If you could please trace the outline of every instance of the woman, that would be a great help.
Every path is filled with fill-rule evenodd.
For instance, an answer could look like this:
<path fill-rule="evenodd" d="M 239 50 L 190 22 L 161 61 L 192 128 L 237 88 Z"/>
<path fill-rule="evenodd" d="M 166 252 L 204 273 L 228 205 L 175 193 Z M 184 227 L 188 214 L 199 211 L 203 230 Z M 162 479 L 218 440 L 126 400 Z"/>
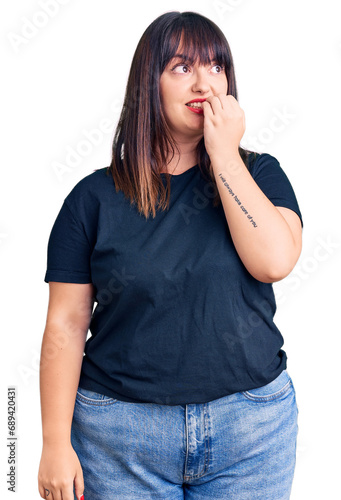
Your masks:
<path fill-rule="evenodd" d="M 205 17 L 193 12 L 169 12 L 157 18 L 143 34 L 132 61 L 123 108 L 114 139 L 111 167 L 95 170 L 79 182 L 65 199 L 50 234 L 45 282 L 49 282 L 50 296 L 41 354 L 41 398 L 43 433 L 43 448 L 38 477 L 39 495 L 50 500 L 92 499 L 189 499 L 280 500 L 289 499 L 295 465 L 298 410 L 293 383 L 286 369 L 286 354 L 281 348 L 284 339 L 272 320 L 276 309 L 272 284 L 290 274 L 301 252 L 302 217 L 291 184 L 275 157 L 268 154 L 255 154 L 238 146 L 245 130 L 244 112 L 238 105 L 233 61 L 228 43 L 219 28 Z M 85 344 L 89 327 L 92 335 Z"/>

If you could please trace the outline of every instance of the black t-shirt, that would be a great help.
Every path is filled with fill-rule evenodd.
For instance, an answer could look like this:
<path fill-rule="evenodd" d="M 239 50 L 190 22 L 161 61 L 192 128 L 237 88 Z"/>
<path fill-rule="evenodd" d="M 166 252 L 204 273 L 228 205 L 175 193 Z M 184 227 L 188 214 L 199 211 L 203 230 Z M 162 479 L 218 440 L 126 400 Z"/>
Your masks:
<path fill-rule="evenodd" d="M 146 220 L 120 191 L 116 192 L 112 175 L 104 168 L 95 171 L 78 182 L 65 199 L 50 234 L 45 282 L 93 283 L 96 292 L 95 305 L 90 324 L 91 335 L 86 343 L 79 384 L 84 388 L 102 393 L 123 401 L 174 405 L 206 402 L 237 392 L 263 386 L 277 377 L 286 366 L 286 353 L 282 350 L 283 338 L 273 320 L 276 308 L 272 284 L 258 281 L 246 270 L 233 245 L 222 205 L 213 207 L 212 184 L 205 179 L 197 165 L 180 174 L 171 176 L 170 208 L 165 211 L 158 210 L 156 217 Z M 263 152 L 252 162 L 249 170 L 256 183 L 273 204 L 294 210 L 302 218 L 293 188 L 276 158 Z M 166 174 L 161 174 L 165 184 Z"/>

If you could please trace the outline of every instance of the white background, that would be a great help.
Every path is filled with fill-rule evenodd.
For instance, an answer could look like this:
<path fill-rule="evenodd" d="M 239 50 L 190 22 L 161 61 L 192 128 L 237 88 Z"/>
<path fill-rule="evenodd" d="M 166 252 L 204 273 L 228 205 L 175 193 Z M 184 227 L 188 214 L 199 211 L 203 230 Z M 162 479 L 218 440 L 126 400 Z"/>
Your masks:
<path fill-rule="evenodd" d="M 296 469 L 291 500 L 332 500 L 340 498 L 340 407 L 338 399 L 340 380 L 340 252 L 340 119 L 341 57 L 340 10 L 338 1 L 294 0 L 149 1 L 78 0 L 60 1 L 54 13 L 42 15 L 47 0 L 18 0 L 1 4 L 1 58 L 2 62 L 1 121 L 1 213 L 0 220 L 2 373 L 0 399 L 0 494 L 2 498 L 14 498 L 7 491 L 6 405 L 8 385 L 17 387 L 17 498 L 39 498 L 37 478 L 41 449 L 41 427 L 38 365 L 48 301 L 48 284 L 44 283 L 47 243 L 51 228 L 64 199 L 76 183 L 95 169 L 109 165 L 114 126 L 117 122 L 133 53 L 143 32 L 156 17 L 170 10 L 193 10 L 210 18 L 223 30 L 230 44 L 234 59 L 240 104 L 246 115 L 246 130 L 242 144 L 260 152 L 268 152 L 277 158 L 293 185 L 303 216 L 303 250 L 297 266 L 286 279 L 274 285 L 278 306 L 275 321 L 285 340 L 284 348 L 288 357 L 288 371 L 294 382 L 299 410 L 299 432 Z M 112 129 L 86 151 L 82 147 L 87 132 L 102 126 L 102 119 L 112 121 Z M 82 152 L 70 170 L 58 177 L 55 168 L 56 163 L 67 165 L 68 153 L 77 149 Z M 273 117 L 287 115 L 283 122 Z M 256 138 L 258 148 L 249 143 Z"/>

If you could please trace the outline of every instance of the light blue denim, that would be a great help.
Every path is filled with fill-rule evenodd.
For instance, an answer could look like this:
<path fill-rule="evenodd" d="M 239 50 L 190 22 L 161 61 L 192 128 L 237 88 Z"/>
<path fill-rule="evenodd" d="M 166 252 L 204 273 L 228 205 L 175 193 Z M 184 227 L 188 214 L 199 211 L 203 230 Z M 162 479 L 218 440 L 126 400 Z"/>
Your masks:
<path fill-rule="evenodd" d="M 176 500 L 180 499 L 247 500 L 289 500 L 295 470 L 298 410 L 294 385 L 288 373 L 285 369 L 276 379 L 263 387 L 233 394 L 206 403 L 169 406 L 151 403 L 137 403 L 125 402 L 79 387 L 76 398 L 71 433 L 72 444 L 82 465 L 85 486 L 84 500 L 128 500 L 151 499 Z"/>

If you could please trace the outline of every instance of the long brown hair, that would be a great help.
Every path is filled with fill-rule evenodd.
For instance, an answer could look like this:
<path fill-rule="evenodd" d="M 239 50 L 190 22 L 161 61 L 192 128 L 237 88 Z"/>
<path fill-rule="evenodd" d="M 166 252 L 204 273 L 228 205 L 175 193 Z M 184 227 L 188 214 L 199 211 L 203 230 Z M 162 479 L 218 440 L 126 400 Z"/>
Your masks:
<path fill-rule="evenodd" d="M 133 57 L 127 84 L 123 106 L 114 137 L 112 149 L 112 161 L 106 172 L 111 172 L 117 191 L 121 190 L 132 203 L 136 203 L 139 213 L 148 218 L 150 214 L 155 217 L 157 209 L 165 210 L 169 206 L 170 184 L 170 176 L 166 176 L 167 184 L 165 188 L 160 174 L 166 164 L 170 151 L 174 157 L 174 149 L 178 149 L 172 137 L 162 109 L 159 88 L 160 77 L 169 61 L 173 58 L 181 41 L 186 51 L 184 60 L 193 62 L 199 58 L 200 64 L 209 64 L 213 58 L 219 65 L 224 66 L 228 84 L 228 92 L 238 100 L 233 60 L 229 45 L 224 35 L 217 25 L 207 18 L 195 12 L 183 12 L 173 11 L 161 15 L 150 24 L 141 37 Z M 197 163 L 204 177 L 213 183 L 215 191 L 213 202 L 214 207 L 221 203 L 213 172 L 210 167 L 210 160 L 202 137 L 197 146 Z M 249 156 L 252 152 L 239 147 L 239 153 L 247 168 Z"/>

